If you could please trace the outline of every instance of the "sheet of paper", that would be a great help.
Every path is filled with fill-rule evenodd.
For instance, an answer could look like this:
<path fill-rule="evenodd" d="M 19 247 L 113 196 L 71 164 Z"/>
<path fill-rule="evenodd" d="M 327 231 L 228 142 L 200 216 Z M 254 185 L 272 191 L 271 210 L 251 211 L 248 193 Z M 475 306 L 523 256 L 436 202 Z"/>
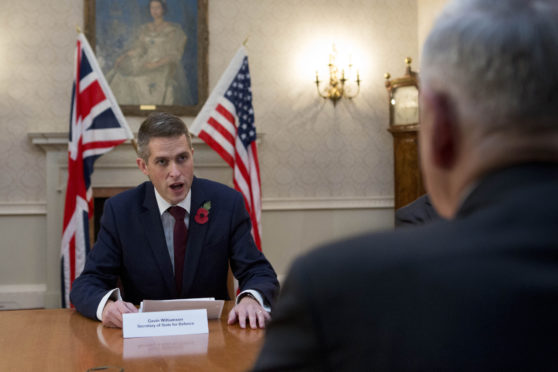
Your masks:
<path fill-rule="evenodd" d="M 184 299 L 162 300 L 143 300 L 141 306 L 141 312 L 166 311 L 181 310 L 204 309 L 207 311 L 207 317 L 211 320 L 220 318 L 225 300 L 204 299 Z"/>
<path fill-rule="evenodd" d="M 164 336 L 194 334 L 208 333 L 208 324 L 207 311 L 204 309 L 190 310 L 166 311 L 140 313 L 127 313 L 123 314 L 123 338 L 143 337 Z"/>
<path fill-rule="evenodd" d="M 154 301 L 160 301 L 171 302 L 175 301 L 179 302 L 184 301 L 213 301 L 216 299 L 213 297 L 208 297 L 204 298 L 196 298 L 180 299 L 160 300 L 145 300 L 149 302 Z M 140 301 L 139 312 L 143 312 L 143 307 L 144 301 L 142 301 L 141 303 Z"/>

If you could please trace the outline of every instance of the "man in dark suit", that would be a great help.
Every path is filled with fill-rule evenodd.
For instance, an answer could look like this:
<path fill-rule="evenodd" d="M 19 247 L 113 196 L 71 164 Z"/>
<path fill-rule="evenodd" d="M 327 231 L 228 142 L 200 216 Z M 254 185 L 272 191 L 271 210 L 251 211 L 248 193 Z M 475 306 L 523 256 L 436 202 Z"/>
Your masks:
<path fill-rule="evenodd" d="M 138 135 L 138 167 L 151 180 L 107 200 L 101 221 L 101 228 L 94 248 L 89 252 L 83 272 L 74 282 L 70 296 L 71 301 L 78 311 L 88 317 L 101 320 L 105 326 L 122 327 L 122 313 L 138 311 L 135 306 L 145 299 L 163 299 L 213 297 L 228 300 L 227 277 L 229 263 L 242 291 L 237 298 L 237 303 L 229 315 L 229 323 L 238 322 L 244 328 L 247 322 L 253 328 L 264 327 L 269 318 L 270 308 L 278 291 L 278 282 L 274 270 L 256 246 L 251 234 L 251 224 L 241 193 L 215 182 L 194 177 L 193 149 L 188 129 L 180 118 L 166 113 L 154 113 L 141 124 Z M 123 292 L 116 288 L 120 278 Z"/>
<path fill-rule="evenodd" d="M 412 202 L 400 208 L 395 211 L 395 227 L 412 226 L 425 224 L 440 218 L 438 214 L 432 205 L 428 194 L 424 194 Z"/>
<path fill-rule="evenodd" d="M 296 260 L 290 270 L 275 308 L 255 370 L 388 371 L 527 371 L 558 370 L 558 110 L 558 24 L 558 3 L 554 0 L 458 0 L 451 2 L 436 22 L 425 44 L 421 64 L 421 127 L 419 135 L 422 168 L 428 192 L 437 211 L 444 218 L 419 227 L 366 235 L 327 245 Z"/>

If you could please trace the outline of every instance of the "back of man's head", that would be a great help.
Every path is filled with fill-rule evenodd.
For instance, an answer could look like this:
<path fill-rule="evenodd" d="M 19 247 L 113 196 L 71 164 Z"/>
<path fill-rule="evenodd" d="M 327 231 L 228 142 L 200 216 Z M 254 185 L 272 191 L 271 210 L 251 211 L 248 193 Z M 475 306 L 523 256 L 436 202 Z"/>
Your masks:
<path fill-rule="evenodd" d="M 426 87 L 446 92 L 456 101 L 457 114 L 468 124 L 475 126 L 468 129 L 483 135 L 497 131 L 515 132 L 525 135 L 543 131 L 558 131 L 557 121 L 558 113 L 558 19 L 558 0 L 455 0 L 448 5 L 436 22 L 424 46 L 421 64 L 421 83 Z"/>
<path fill-rule="evenodd" d="M 453 0 L 446 7 L 435 23 L 424 47 L 421 63 L 421 124 L 420 139 L 421 163 L 426 186 L 436 210 L 444 217 L 453 217 L 467 191 L 489 173 L 507 167 L 527 162 L 558 161 L 558 68 L 558 9 L 558 0 Z"/>

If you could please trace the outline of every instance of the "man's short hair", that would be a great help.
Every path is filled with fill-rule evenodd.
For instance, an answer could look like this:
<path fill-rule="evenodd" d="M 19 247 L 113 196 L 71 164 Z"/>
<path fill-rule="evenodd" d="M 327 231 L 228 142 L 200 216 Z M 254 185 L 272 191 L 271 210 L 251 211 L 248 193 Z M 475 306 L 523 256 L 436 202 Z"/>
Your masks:
<path fill-rule="evenodd" d="M 454 0 L 447 6 L 437 20 L 425 44 L 421 58 L 421 85 L 439 92 L 446 92 L 456 102 L 450 102 L 460 117 L 467 118 L 466 122 L 476 126 L 468 129 L 479 131 L 483 134 L 501 131 L 526 135 L 557 129 L 556 120 L 558 116 L 558 22 L 558 1 L 552 0 Z"/>
<path fill-rule="evenodd" d="M 192 146 L 191 136 L 185 123 L 178 116 L 163 112 L 153 112 L 144 120 L 139 129 L 138 136 L 138 156 L 147 162 L 150 155 L 148 146 L 149 142 L 152 138 L 161 137 L 165 138 L 174 137 L 185 135 L 191 150 Z"/>

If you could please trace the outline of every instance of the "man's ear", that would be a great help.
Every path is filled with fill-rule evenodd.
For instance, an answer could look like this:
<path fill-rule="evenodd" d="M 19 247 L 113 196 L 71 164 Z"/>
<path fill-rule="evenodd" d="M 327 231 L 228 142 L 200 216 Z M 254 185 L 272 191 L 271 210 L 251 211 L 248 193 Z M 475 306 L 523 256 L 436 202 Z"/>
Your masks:
<path fill-rule="evenodd" d="M 138 167 L 147 177 L 148 175 L 147 166 L 144 160 L 143 159 L 138 157 L 136 160 Z"/>
<path fill-rule="evenodd" d="M 432 119 L 431 125 L 432 127 L 430 133 L 432 137 L 430 142 L 432 147 L 431 150 L 432 161 L 438 168 L 449 170 L 456 164 L 457 160 L 459 140 L 459 129 L 457 125 L 457 117 L 454 108 L 450 99 L 447 95 L 436 93 L 429 97 Z"/>

